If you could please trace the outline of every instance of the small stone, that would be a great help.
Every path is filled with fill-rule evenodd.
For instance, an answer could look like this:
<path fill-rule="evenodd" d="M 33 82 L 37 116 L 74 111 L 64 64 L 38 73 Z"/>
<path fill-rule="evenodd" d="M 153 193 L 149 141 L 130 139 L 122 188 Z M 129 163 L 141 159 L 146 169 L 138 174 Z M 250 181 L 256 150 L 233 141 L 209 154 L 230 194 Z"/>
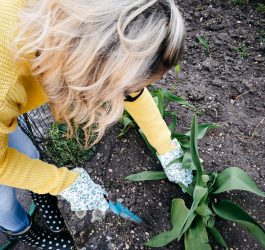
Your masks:
<path fill-rule="evenodd" d="M 131 248 L 130 247 L 126 242 L 125 247 L 127 249 Z"/>

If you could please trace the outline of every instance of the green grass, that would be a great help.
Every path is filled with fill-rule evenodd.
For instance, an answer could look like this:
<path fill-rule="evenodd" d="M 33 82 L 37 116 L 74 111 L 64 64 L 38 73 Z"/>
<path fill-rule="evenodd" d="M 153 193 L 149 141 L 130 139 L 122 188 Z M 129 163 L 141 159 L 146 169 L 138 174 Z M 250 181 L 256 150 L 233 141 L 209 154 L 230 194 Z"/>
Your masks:
<path fill-rule="evenodd" d="M 237 53 L 242 57 L 240 58 L 247 58 L 249 55 L 249 49 L 246 45 L 242 44 L 240 44 L 236 49 Z"/>
<path fill-rule="evenodd" d="M 265 4 L 261 3 L 258 3 L 256 6 L 256 10 L 261 13 L 264 14 L 265 14 Z"/>
<path fill-rule="evenodd" d="M 209 46 L 208 42 L 204 37 L 200 36 L 197 37 L 199 43 L 200 43 L 203 48 L 208 55 L 209 53 Z"/>

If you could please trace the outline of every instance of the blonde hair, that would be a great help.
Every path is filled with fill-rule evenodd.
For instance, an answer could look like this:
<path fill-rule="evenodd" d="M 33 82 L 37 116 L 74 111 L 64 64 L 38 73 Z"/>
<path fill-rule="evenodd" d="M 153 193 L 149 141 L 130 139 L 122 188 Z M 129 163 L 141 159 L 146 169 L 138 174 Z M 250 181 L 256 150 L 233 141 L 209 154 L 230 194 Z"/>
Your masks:
<path fill-rule="evenodd" d="M 81 125 L 85 132 L 90 128 L 90 133 L 97 136 L 93 144 L 99 141 L 108 126 L 116 122 L 122 115 L 124 108 L 124 94 L 132 86 L 139 85 L 151 78 L 160 68 L 167 69 L 177 64 L 184 51 L 184 42 L 185 32 L 183 19 L 173 0 L 74 0 L 30 0 L 20 16 L 20 20 L 17 34 L 13 44 L 14 57 L 17 61 L 30 60 L 32 73 L 40 80 L 55 110 L 55 115 L 58 120 L 65 120 L 71 132 L 72 124 Z M 27 56 L 37 53 L 33 59 Z M 90 135 L 86 134 L 87 142 Z"/>

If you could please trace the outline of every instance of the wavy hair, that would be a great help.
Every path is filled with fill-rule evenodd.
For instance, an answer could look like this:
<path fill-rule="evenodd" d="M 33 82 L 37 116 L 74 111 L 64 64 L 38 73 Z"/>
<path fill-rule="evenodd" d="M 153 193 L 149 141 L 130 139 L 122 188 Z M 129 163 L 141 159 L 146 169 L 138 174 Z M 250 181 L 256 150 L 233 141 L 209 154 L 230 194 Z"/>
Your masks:
<path fill-rule="evenodd" d="M 74 0 L 29 0 L 20 15 L 20 19 L 17 33 L 13 43 L 14 56 L 16 61 L 30 60 L 32 74 L 39 79 L 54 109 L 56 119 L 66 121 L 71 135 L 75 124 L 81 126 L 86 133 L 86 140 L 90 147 L 99 141 L 108 126 L 116 122 L 122 115 L 124 108 L 124 94 L 133 86 L 139 86 L 148 81 L 162 69 L 166 70 L 178 63 L 184 51 L 185 28 L 183 19 L 173 0 Z M 90 144 L 88 139 L 91 134 L 96 135 L 96 140 Z M 27 56 L 35 54 L 34 58 Z"/>

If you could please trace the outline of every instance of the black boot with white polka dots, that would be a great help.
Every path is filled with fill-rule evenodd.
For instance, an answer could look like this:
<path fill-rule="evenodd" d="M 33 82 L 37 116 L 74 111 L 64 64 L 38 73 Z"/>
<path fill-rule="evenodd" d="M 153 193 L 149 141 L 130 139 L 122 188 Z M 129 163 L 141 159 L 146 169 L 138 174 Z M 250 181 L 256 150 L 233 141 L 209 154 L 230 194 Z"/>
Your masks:
<path fill-rule="evenodd" d="M 30 220 L 30 226 L 21 232 L 17 233 L 13 233 L 5 231 L 4 233 L 12 240 L 21 242 L 26 245 L 33 247 L 34 249 L 47 250 L 72 250 L 74 249 L 74 245 L 71 240 L 70 238 L 56 235 L 45 231 L 39 226 L 35 223 Z"/>
<path fill-rule="evenodd" d="M 42 195 L 31 192 L 30 192 L 32 199 L 36 205 L 43 215 L 45 222 L 47 226 L 52 232 L 57 233 L 61 232 L 65 227 L 64 219 L 62 217 L 57 205 L 57 198 L 54 196 L 47 194 Z"/>

